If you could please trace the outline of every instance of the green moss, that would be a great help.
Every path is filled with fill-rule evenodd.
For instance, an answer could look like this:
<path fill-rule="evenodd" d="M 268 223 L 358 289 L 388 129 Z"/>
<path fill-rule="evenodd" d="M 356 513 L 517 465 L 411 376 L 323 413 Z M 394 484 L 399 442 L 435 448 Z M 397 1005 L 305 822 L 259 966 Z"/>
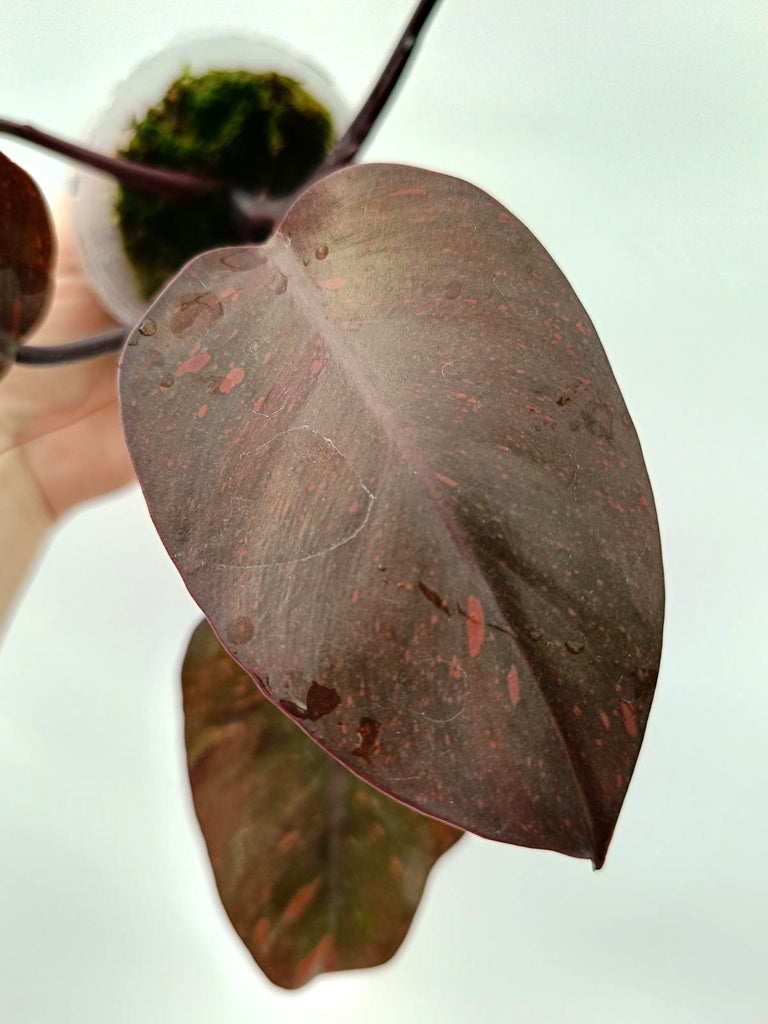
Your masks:
<path fill-rule="evenodd" d="M 148 111 L 144 119 L 134 123 L 131 141 L 119 154 L 144 164 L 194 172 L 232 182 L 249 190 L 275 198 L 293 192 L 322 160 L 332 142 L 333 126 L 329 112 L 292 79 L 272 73 L 212 71 L 197 78 L 186 72 L 173 84 L 159 104 Z M 149 300 L 186 261 L 202 251 L 242 241 L 233 226 L 228 196 L 225 190 L 196 201 L 172 201 L 120 187 L 116 208 L 126 254 L 134 269 L 142 296 Z"/>

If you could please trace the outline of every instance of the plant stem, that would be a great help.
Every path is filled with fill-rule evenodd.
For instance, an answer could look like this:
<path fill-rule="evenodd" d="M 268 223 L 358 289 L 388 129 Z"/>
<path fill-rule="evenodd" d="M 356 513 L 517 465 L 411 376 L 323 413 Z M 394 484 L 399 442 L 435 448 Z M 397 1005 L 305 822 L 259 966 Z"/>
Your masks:
<path fill-rule="evenodd" d="M 231 193 L 232 207 L 245 241 L 261 240 L 270 234 L 299 195 L 322 178 L 354 161 L 360 149 L 374 128 L 378 119 L 394 90 L 416 46 L 418 38 L 438 0 L 420 0 L 415 11 L 369 96 L 344 134 L 315 172 L 292 195 L 276 201 L 262 201 L 242 190 L 236 190 Z"/>
<path fill-rule="evenodd" d="M 222 183 L 184 172 L 172 171 L 142 165 L 126 159 L 104 155 L 77 144 L 66 141 L 28 125 L 19 124 L 0 117 L 0 132 L 32 143 L 62 155 L 90 167 L 110 174 L 127 187 L 143 190 L 165 198 L 182 200 L 199 198 L 208 195 L 220 187 Z"/>
<path fill-rule="evenodd" d="M 229 192 L 235 224 L 244 243 L 257 244 L 266 240 L 272 233 L 277 224 L 281 221 L 297 197 L 298 192 L 279 199 L 268 199 L 257 197 L 243 189 L 234 188 Z M 302 185 L 299 192 L 304 191 L 306 186 Z"/>
<path fill-rule="evenodd" d="M 36 365 L 52 365 L 85 360 L 117 351 L 121 348 L 129 331 L 126 326 L 118 326 L 93 336 L 70 343 L 52 346 L 22 346 L 17 350 L 16 359 L 17 364 Z"/>
<path fill-rule="evenodd" d="M 367 99 L 349 127 L 321 165 L 294 195 L 276 201 L 264 200 L 239 189 L 232 189 L 232 206 L 245 240 L 260 241 L 268 236 L 300 193 L 330 173 L 352 162 L 373 130 L 415 49 L 419 37 L 438 0 L 420 0 L 393 52 Z M 48 149 L 91 167 L 110 174 L 127 187 L 143 190 L 167 198 L 181 200 L 205 197 L 225 184 L 192 174 L 150 167 L 128 160 L 97 153 L 87 148 L 61 139 L 28 125 L 24 125 L 0 118 L 0 131 Z"/>
<path fill-rule="evenodd" d="M 397 84 L 415 48 L 418 38 L 438 0 L 420 0 L 414 13 L 368 98 L 343 136 L 330 153 L 312 180 L 316 180 L 353 161 L 362 145 L 374 128 L 379 117 Z"/>

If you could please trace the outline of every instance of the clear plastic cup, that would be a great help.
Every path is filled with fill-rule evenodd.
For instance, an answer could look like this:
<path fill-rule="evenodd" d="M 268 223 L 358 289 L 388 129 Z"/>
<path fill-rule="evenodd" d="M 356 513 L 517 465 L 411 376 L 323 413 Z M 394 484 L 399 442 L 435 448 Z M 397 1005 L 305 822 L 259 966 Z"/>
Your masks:
<path fill-rule="evenodd" d="M 336 138 L 344 132 L 350 112 L 329 78 L 307 59 L 261 37 L 244 35 L 226 35 L 218 37 L 197 34 L 182 37 L 142 61 L 115 90 L 106 107 L 95 121 L 85 143 L 95 150 L 114 155 L 129 142 L 133 121 L 142 119 L 150 108 L 160 101 L 172 83 L 187 69 L 194 77 L 213 70 L 240 70 L 252 72 L 276 72 L 296 80 L 331 113 Z M 76 199 L 74 226 L 85 273 L 105 307 L 121 322 L 132 325 L 140 319 L 148 304 L 140 295 L 133 269 L 125 254 L 115 209 L 118 187 L 113 178 L 100 172 L 84 169 L 77 172 L 73 180 L 73 191 Z"/>

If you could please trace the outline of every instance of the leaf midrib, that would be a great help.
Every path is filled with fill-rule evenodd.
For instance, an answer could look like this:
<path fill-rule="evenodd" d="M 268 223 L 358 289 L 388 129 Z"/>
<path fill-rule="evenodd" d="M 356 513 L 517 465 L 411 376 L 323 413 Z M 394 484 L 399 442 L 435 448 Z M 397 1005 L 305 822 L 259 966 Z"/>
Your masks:
<path fill-rule="evenodd" d="M 477 572 L 493 596 L 496 613 L 513 629 L 499 604 L 494 586 L 476 556 L 469 537 L 453 515 L 434 476 L 408 439 L 408 433 L 380 398 L 369 371 L 363 368 L 347 339 L 348 331 L 336 324 L 329 316 L 317 293 L 317 288 L 302 262 L 293 251 L 290 239 L 279 231 L 269 244 L 275 264 L 292 285 L 287 292 L 306 315 L 306 319 L 336 358 L 336 364 L 380 425 L 385 435 L 417 477 L 437 512 L 440 523 L 457 551 Z M 561 747 L 579 799 L 593 857 L 598 855 L 596 824 L 584 784 L 570 751 L 552 705 L 538 679 L 523 647 L 518 644 L 518 648 L 526 663 L 550 718 L 553 730 Z"/>

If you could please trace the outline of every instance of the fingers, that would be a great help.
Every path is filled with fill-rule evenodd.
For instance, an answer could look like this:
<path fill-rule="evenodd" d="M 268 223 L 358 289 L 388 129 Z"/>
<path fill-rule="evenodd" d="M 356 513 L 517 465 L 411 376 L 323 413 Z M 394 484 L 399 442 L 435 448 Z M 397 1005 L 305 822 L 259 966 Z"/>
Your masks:
<path fill-rule="evenodd" d="M 117 398 L 113 395 L 104 405 L 94 408 L 77 419 L 48 432 L 23 446 L 26 462 L 39 487 L 48 509 L 53 519 L 79 503 L 108 493 L 134 480 L 134 472 L 124 442 L 118 407 Z"/>

